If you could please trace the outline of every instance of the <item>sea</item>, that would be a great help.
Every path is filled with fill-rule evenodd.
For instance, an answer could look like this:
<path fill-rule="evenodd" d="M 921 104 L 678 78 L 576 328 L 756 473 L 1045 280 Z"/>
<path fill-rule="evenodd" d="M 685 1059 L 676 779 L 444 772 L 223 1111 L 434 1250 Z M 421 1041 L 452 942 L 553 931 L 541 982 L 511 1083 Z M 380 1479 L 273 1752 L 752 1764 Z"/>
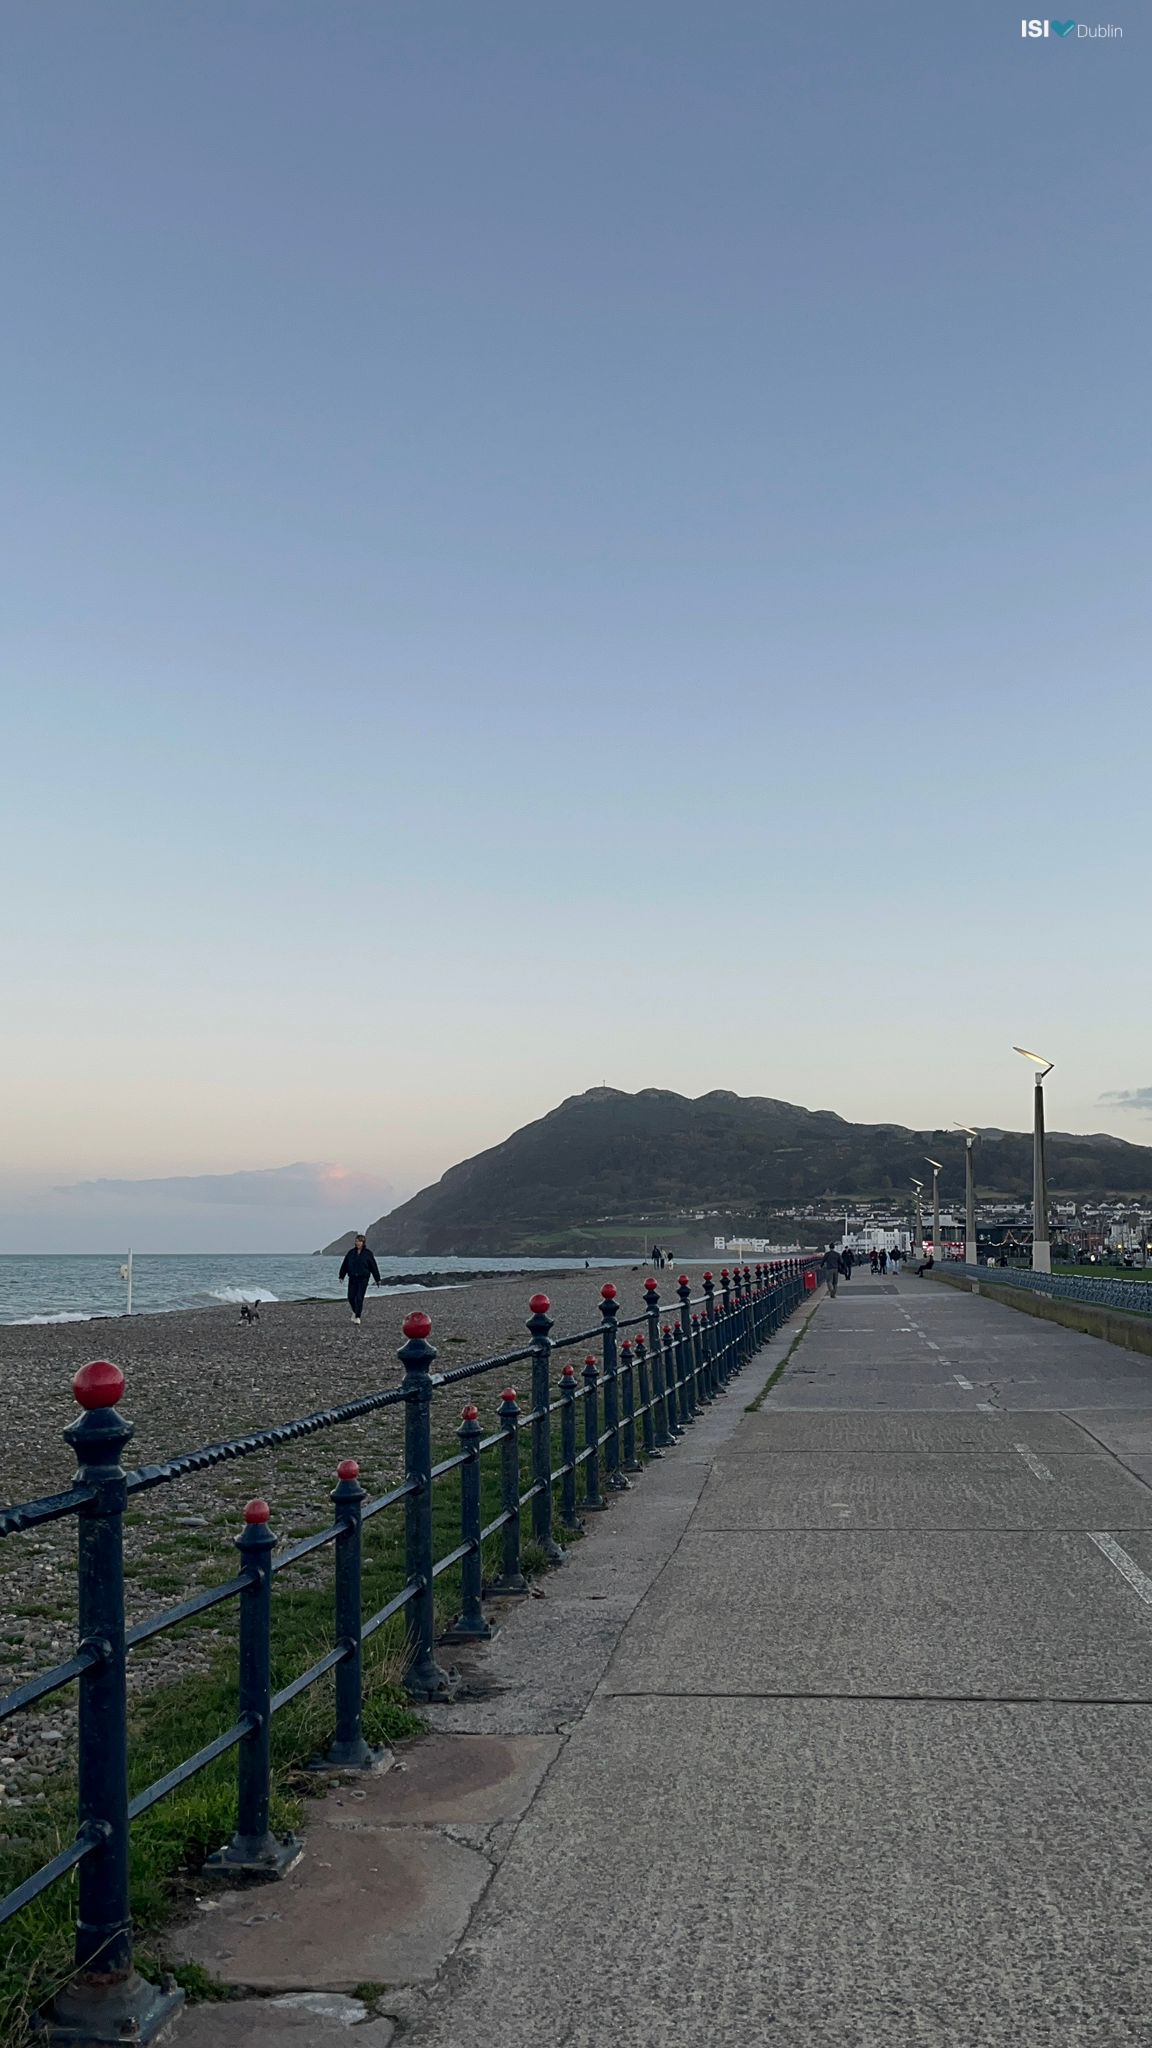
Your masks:
<path fill-rule="evenodd" d="M 343 1298 L 345 1288 L 338 1278 L 340 1261 L 338 1257 L 301 1254 L 138 1254 L 134 1255 L 132 1275 L 133 1313 L 152 1314 L 248 1302 L 266 1303 Z M 123 1316 L 127 1308 L 127 1279 L 121 1275 L 126 1260 L 121 1255 L 10 1255 L 0 1255 L 0 1324 L 54 1324 Z M 531 1260 L 504 1256 L 393 1258 L 377 1255 L 384 1293 L 427 1292 L 412 1275 L 433 1272 L 450 1286 L 456 1272 L 463 1278 L 478 1271 L 510 1273 L 584 1268 L 586 1260 Z M 593 1259 L 592 1266 L 610 1266 L 621 1261 Z"/>

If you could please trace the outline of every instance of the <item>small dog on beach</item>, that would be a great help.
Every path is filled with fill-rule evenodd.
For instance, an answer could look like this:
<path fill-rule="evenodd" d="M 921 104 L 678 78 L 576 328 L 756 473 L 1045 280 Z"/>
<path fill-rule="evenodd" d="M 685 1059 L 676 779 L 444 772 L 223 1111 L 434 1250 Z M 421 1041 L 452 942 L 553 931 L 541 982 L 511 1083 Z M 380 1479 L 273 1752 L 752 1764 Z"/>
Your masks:
<path fill-rule="evenodd" d="M 243 1323 L 253 1324 L 259 1321 L 259 1307 L 257 1302 L 242 1302 L 240 1309 L 240 1318 Z"/>

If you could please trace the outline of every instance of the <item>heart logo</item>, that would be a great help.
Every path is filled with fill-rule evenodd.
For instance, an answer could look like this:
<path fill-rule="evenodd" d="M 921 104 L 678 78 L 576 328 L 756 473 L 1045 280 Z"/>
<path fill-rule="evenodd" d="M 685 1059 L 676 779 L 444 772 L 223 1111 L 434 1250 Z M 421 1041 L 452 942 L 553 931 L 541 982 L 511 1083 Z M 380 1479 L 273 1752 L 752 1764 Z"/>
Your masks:
<path fill-rule="evenodd" d="M 1053 20 L 1051 26 L 1053 32 L 1061 37 L 1066 37 L 1076 26 L 1075 21 L 1060 22 Z"/>

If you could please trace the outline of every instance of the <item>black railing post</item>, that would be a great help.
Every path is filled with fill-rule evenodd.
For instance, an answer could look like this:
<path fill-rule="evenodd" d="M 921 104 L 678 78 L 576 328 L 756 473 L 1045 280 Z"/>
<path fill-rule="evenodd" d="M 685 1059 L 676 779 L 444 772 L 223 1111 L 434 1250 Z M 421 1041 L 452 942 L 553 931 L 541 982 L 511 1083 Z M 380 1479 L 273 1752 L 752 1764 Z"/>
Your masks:
<path fill-rule="evenodd" d="M 460 1524 L 461 1542 L 472 1546 L 461 1562 L 462 1611 L 442 1639 L 447 1642 L 489 1640 L 494 1632 L 483 1611 L 483 1568 L 481 1534 L 482 1525 L 480 1456 L 478 1448 L 482 1435 L 477 1407 L 470 1402 L 463 1410 L 457 1438 L 467 1461 L 460 1468 Z"/>
<path fill-rule="evenodd" d="M 694 1370 L 694 1360 L 691 1347 L 690 1322 L 687 1337 L 681 1323 L 674 1324 L 674 1345 L 679 1367 L 680 1383 L 679 1387 L 681 1414 L 689 1423 L 694 1423 L 698 1418 Z"/>
<path fill-rule="evenodd" d="M 744 1268 L 744 1286 L 748 1327 L 748 1355 L 749 1361 L 759 1347 L 759 1337 L 751 1272 L 747 1264 Z"/>
<path fill-rule="evenodd" d="M 590 1353 L 586 1358 L 583 1374 L 584 1446 L 587 1453 L 585 1461 L 585 1487 L 583 1506 L 585 1511 L 607 1511 L 609 1504 L 603 1499 L 600 1489 L 599 1407 L 597 1390 L 599 1377 L 595 1358 Z"/>
<path fill-rule="evenodd" d="M 703 1334 L 698 1313 L 693 1312 L 691 1317 L 692 1337 L 692 1348 L 698 1401 L 703 1406 L 713 1405 L 713 1396 L 708 1384 Z"/>
<path fill-rule="evenodd" d="M 561 1519 L 566 1529 L 577 1533 L 582 1526 L 577 1513 L 576 1475 L 577 1443 L 577 1418 L 576 1414 L 577 1388 L 574 1365 L 567 1361 L 561 1371 L 561 1393 L 562 1405 L 560 1413 L 562 1478 L 561 1483 Z"/>
<path fill-rule="evenodd" d="M 645 1281 L 645 1312 L 647 1320 L 648 1342 L 653 1380 L 655 1408 L 655 1455 L 660 1455 L 674 1444 L 669 1425 L 670 1417 L 667 1394 L 667 1385 L 660 1330 L 658 1284 L 653 1277 Z"/>
<path fill-rule="evenodd" d="M 300 1859 L 304 1844 L 296 1837 L 277 1838 L 270 1830 L 271 1767 L 271 1557 L 278 1540 L 269 1527 L 270 1510 L 266 1500 L 254 1497 L 244 1507 L 244 1529 L 235 1542 L 248 1582 L 239 1600 L 239 1716 L 248 1722 L 248 1732 L 237 1748 L 237 1826 L 230 1841 L 206 1860 L 203 1874 L 230 1877 L 240 1874 L 280 1877 Z"/>
<path fill-rule="evenodd" d="M 526 1595 L 529 1589 L 521 1568 L 520 1543 L 521 1539 L 519 1409 L 515 1387 L 508 1387 L 503 1391 L 499 1413 L 499 1421 L 504 1434 L 501 1446 L 501 1477 L 502 1511 L 507 1518 L 502 1527 L 502 1563 L 500 1575 L 487 1589 L 491 1594 L 503 1596 Z"/>
<path fill-rule="evenodd" d="M 549 1563 L 555 1565 L 564 1562 L 565 1553 L 552 1534 L 551 1430 L 551 1387 L 550 1382 L 551 1338 L 550 1300 L 544 1293 L 532 1295 L 529 1305 L 531 1313 L 527 1323 L 532 1349 L 532 1397 L 533 1413 L 531 1441 L 534 1494 L 532 1504 L 533 1536 Z"/>
<path fill-rule="evenodd" d="M 678 1414 L 676 1387 L 676 1362 L 671 1326 L 664 1324 L 661 1331 L 661 1346 L 666 1403 L 669 1415 L 669 1435 L 672 1442 L 678 1442 L 685 1433 Z"/>
<path fill-rule="evenodd" d="M 77 1458 L 76 1484 L 93 1488 L 93 1497 L 78 1512 L 78 1646 L 97 1650 L 99 1659 L 79 1676 L 78 1833 L 100 1844 L 79 1864 L 74 1976 L 39 2018 L 50 2040 L 151 2042 L 184 2002 L 169 1978 L 159 1987 L 144 1980 L 134 1968 L 129 1887 L 127 1735 L 122 1531 L 126 1488 L 120 1453 L 135 1431 L 116 1407 L 126 1385 L 121 1370 L 107 1361 L 94 1361 L 76 1372 L 71 1386 L 84 1415 L 63 1433 Z"/>
<path fill-rule="evenodd" d="M 623 1469 L 631 1474 L 643 1471 L 643 1464 L 636 1454 L 635 1403 L 634 1363 L 632 1342 L 626 1339 L 621 1347 L 621 1362 L 620 1377 L 622 1396 L 623 1422 Z"/>
<path fill-rule="evenodd" d="M 397 1354 L 404 1369 L 406 1479 L 415 1489 L 405 1496 L 405 1566 L 408 1583 L 417 1589 L 410 1607 L 410 1656 L 402 1681 L 410 1696 L 419 1700 L 441 1700 L 453 1697 L 454 1680 L 437 1661 L 434 1652 L 435 1635 L 431 1423 L 432 1383 L 430 1373 L 438 1353 L 427 1340 L 432 1322 L 422 1310 L 410 1312 L 402 1326 L 406 1341 Z"/>
<path fill-rule="evenodd" d="M 655 1448 L 655 1434 L 653 1408 L 647 1350 L 644 1338 L 638 1335 L 634 1344 L 634 1355 L 640 1399 L 642 1438 L 645 1458 L 651 1460 L 661 1455 Z"/>
<path fill-rule="evenodd" d="M 730 1380 L 739 1369 L 739 1363 L 735 1354 L 734 1329 L 732 1310 L 732 1290 L 729 1269 L 723 1268 L 721 1272 L 721 1287 L 722 1301 L 721 1312 L 724 1337 L 723 1354 L 723 1369 L 725 1378 Z"/>
<path fill-rule="evenodd" d="M 689 1412 L 694 1418 L 702 1405 L 702 1393 L 697 1374 L 697 1355 L 693 1340 L 691 1308 L 691 1287 L 686 1274 L 680 1274 L 677 1285 L 677 1292 L 680 1305 L 679 1313 L 683 1359 L 685 1368 L 685 1384 L 689 1393 Z"/>
<path fill-rule="evenodd" d="M 716 1327 L 715 1284 L 712 1272 L 707 1270 L 702 1278 L 705 1300 L 703 1327 L 703 1337 L 708 1379 L 714 1397 L 718 1398 L 724 1391 L 721 1376 Z"/>
<path fill-rule="evenodd" d="M 348 1770 L 377 1770 L 392 1759 L 388 1748 L 372 1748 L 362 1734 L 362 1533 L 361 1504 L 366 1495 L 359 1483 L 359 1465 L 354 1459 L 345 1459 L 337 1468 L 337 1485 L 330 1496 L 341 1532 L 336 1540 L 334 1558 L 336 1636 L 348 1652 L 335 1671 L 336 1726 L 334 1739 L 323 1761 L 325 1768 Z"/>
<path fill-rule="evenodd" d="M 621 1469 L 621 1450 L 616 1319 L 619 1311 L 616 1286 L 608 1282 L 601 1288 L 601 1297 L 605 1430 L 607 1436 L 605 1466 L 608 1491 L 630 1490 L 630 1483 Z"/>

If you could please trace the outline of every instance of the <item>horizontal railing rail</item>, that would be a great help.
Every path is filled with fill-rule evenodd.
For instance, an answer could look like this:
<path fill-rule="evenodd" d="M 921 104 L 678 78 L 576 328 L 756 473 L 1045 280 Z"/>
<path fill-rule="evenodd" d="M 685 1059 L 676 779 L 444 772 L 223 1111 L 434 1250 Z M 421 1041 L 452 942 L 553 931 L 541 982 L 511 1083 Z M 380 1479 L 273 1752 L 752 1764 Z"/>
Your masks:
<path fill-rule="evenodd" d="M 335 1729 L 324 1763 L 343 1772 L 376 1768 L 383 1758 L 363 1737 L 363 1645 L 393 1618 L 405 1617 L 405 1689 L 417 1702 L 450 1699 L 456 1681 L 437 1659 L 436 1586 L 448 1572 L 459 1571 L 460 1611 L 442 1642 L 480 1642 L 492 1635 L 484 1600 L 527 1593 L 522 1546 L 529 1531 L 538 1557 L 560 1563 L 554 1516 L 568 1535 L 632 1485 L 632 1476 L 674 1447 L 799 1304 L 812 1284 L 808 1259 L 705 1274 L 699 1297 L 681 1275 L 667 1321 L 655 1279 L 645 1281 L 643 1308 L 623 1317 L 613 1283 L 601 1287 L 600 1323 L 556 1340 L 546 1295 L 531 1297 L 527 1346 L 437 1372 L 429 1317 L 417 1309 L 405 1319 L 399 1385 L 127 1472 L 120 1461 L 134 1428 L 119 1412 L 125 1376 L 107 1360 L 82 1367 L 72 1382 L 82 1416 L 64 1432 L 79 1466 L 71 1489 L 2 1511 L 0 1536 L 75 1515 L 78 1547 L 77 1646 L 71 1657 L 0 1698 L 0 1723 L 74 1681 L 79 1685 L 77 1837 L 0 1901 L 1 1924 L 77 1869 L 77 1926 L 73 1978 L 43 2020 L 76 2044 L 153 2038 L 181 2001 L 177 1989 L 145 1983 L 134 1968 L 129 1887 L 131 1823 L 230 1750 L 238 1750 L 236 1830 L 204 1867 L 207 1875 L 277 1877 L 297 1861 L 302 1845 L 270 1831 L 270 1721 L 316 1684 L 333 1677 Z M 279 1551 L 267 1501 L 254 1497 L 245 1507 L 236 1573 L 130 1628 L 125 1627 L 123 1517 L 133 1495 L 320 1430 L 343 1426 L 394 1404 L 404 1408 L 405 1477 L 374 1499 L 361 1486 L 356 1458 L 338 1463 L 331 1524 Z M 236 1714 L 232 1724 L 144 1789 L 129 1797 L 126 1667 L 132 1649 L 233 1599 L 240 1606 Z M 319 1659 L 274 1692 L 272 1688 L 273 1585 L 281 1571 L 332 1547 L 334 1641 Z M 463 1408 L 455 1449 L 433 1458 L 433 1404 L 439 1392 L 524 1363 L 530 1367 L 531 1401 L 523 1410 L 512 1384 L 502 1389 L 496 1428 L 484 1433 L 474 1399 Z M 393 1506 L 404 1512 L 404 1583 L 373 1614 L 363 1614 L 363 1525 Z M 432 1492 L 454 1476 L 459 1492 L 459 1539 L 435 1556 Z M 500 1510 L 484 1520 L 481 1465 L 488 1452 L 497 1460 Z M 554 1354 L 588 1346 L 580 1369 L 569 1359 L 554 1379 Z M 485 1582 L 485 1547 L 498 1539 L 498 1571 Z"/>

